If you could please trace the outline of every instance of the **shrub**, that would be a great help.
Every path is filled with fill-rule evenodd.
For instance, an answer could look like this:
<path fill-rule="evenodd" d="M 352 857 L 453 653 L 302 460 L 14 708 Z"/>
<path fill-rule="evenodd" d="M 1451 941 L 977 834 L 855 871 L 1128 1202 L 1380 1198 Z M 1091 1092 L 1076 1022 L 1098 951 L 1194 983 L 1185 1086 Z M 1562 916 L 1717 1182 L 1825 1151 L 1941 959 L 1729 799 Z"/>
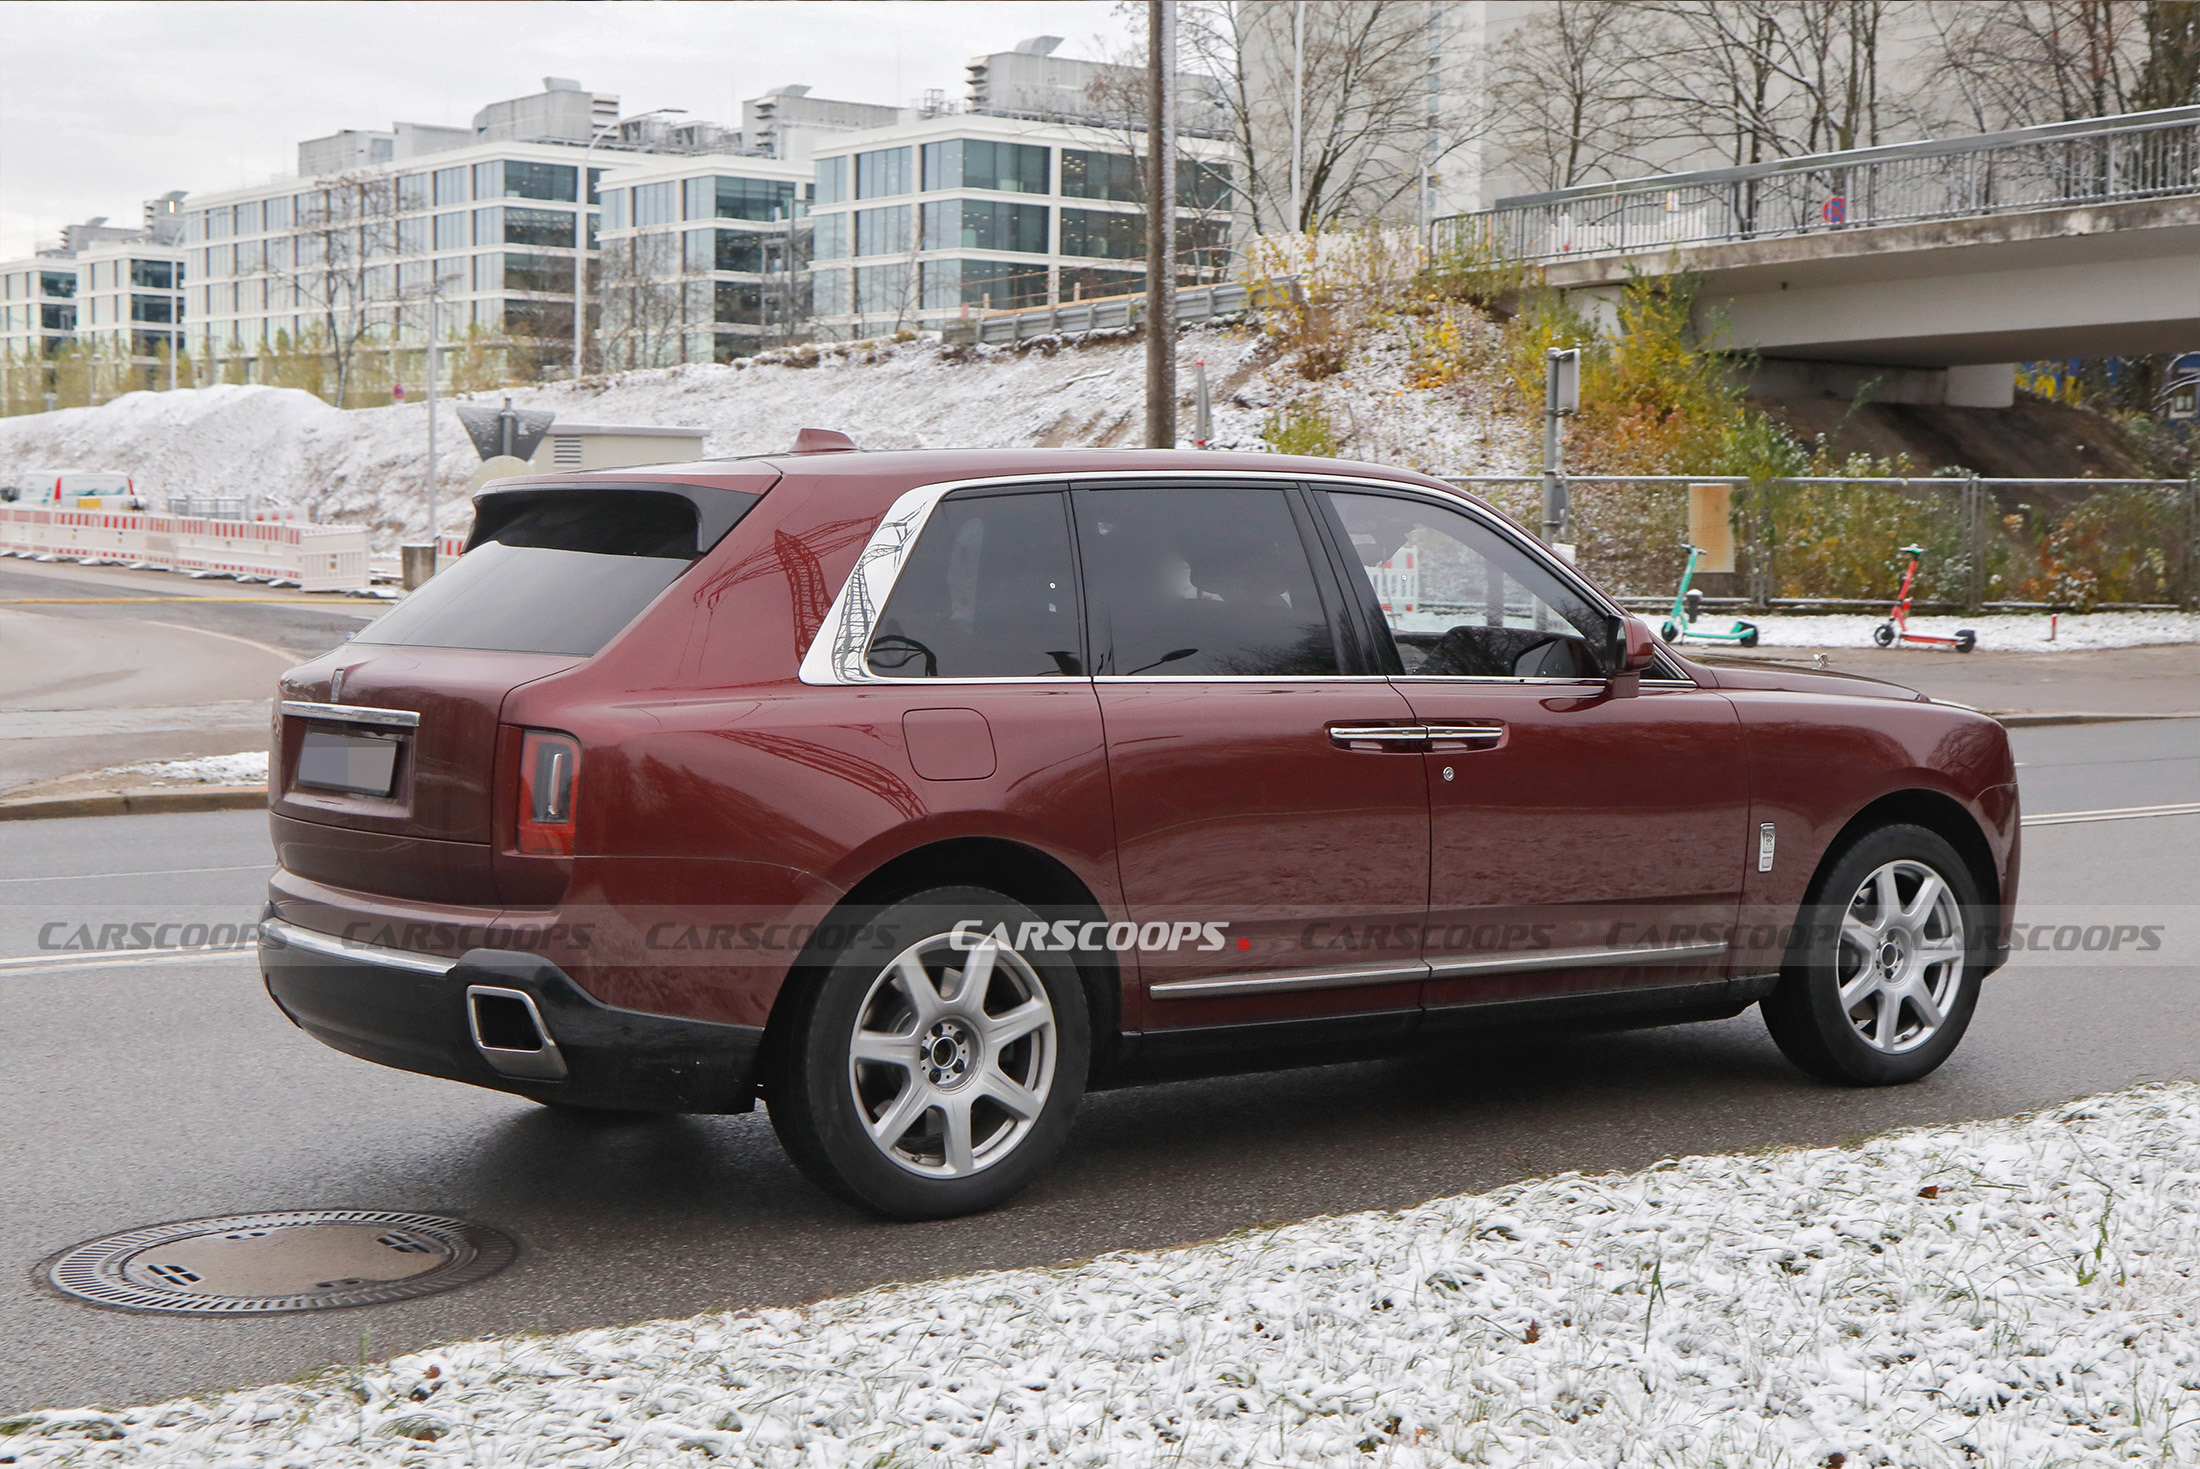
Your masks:
<path fill-rule="evenodd" d="M 1335 428 L 1319 405 L 1305 400 L 1272 413 L 1260 432 L 1260 438 L 1272 451 L 1282 454 L 1324 457 L 1335 457 L 1340 448 L 1340 438 Z"/>

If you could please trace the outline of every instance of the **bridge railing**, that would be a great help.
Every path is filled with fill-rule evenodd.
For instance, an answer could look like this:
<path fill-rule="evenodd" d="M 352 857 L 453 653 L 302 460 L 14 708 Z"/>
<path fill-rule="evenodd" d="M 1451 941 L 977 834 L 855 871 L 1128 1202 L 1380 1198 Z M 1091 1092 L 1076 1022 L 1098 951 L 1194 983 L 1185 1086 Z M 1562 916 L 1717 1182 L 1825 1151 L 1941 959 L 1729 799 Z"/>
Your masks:
<path fill-rule="evenodd" d="M 1769 610 L 1884 610 L 1899 583 L 1898 547 L 1915 544 L 1925 548 L 1917 596 L 1921 608 L 1950 612 L 2200 608 L 2200 485 L 2193 480 L 2018 479 L 1951 476 L 1899 478 L 1801 477 L 1754 480 L 1731 476 L 1569 476 L 1568 536 L 1578 565 L 1610 593 L 1645 611 L 1669 605 L 1686 560 L 1695 486 L 1724 490 L 1736 569 L 1696 579 L 1711 603 Z M 1539 476 L 1453 477 L 1527 526 L 1538 520 Z"/>
<path fill-rule="evenodd" d="M 1742 167 L 1634 179 L 1501 199 L 1489 210 L 1434 220 L 1431 245 L 1436 252 L 1521 261 L 1546 261 L 1574 255 L 1649 252 L 1667 248 L 2016 213 L 2078 205 L 2200 195 L 2200 107 L 2184 107 L 1987 134 L 1813 155 Z"/>

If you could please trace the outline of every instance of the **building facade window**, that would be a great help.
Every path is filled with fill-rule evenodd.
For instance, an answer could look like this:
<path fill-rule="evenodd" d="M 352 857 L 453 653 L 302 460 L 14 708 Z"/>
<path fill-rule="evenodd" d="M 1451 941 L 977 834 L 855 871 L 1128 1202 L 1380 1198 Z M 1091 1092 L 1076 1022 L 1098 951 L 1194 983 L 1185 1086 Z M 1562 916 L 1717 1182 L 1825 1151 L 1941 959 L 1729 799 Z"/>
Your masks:
<path fill-rule="evenodd" d="M 1046 267 L 970 259 L 949 259 L 924 261 L 921 276 L 923 306 L 929 310 L 954 309 L 964 306 L 999 309 L 1047 304 L 1049 293 L 1049 272 Z"/>
<path fill-rule="evenodd" d="M 856 198 L 865 199 L 897 196 L 914 192 L 913 163 L 914 149 L 904 146 L 856 154 Z"/>
<path fill-rule="evenodd" d="M 761 325 L 763 321 L 763 287 L 756 283 L 714 282 L 713 320 L 718 323 L 740 325 Z"/>
<path fill-rule="evenodd" d="M 1062 153 L 1061 174 L 1061 192 L 1065 197 L 1112 201 L 1139 202 L 1143 200 L 1142 174 L 1138 159 L 1129 154 L 1065 148 Z"/>
<path fill-rule="evenodd" d="M 859 268 L 855 270 L 855 312 L 864 315 L 884 315 L 899 318 L 917 304 L 911 297 L 910 288 L 913 282 L 910 266 L 906 262 Z"/>
<path fill-rule="evenodd" d="M 854 252 L 858 257 L 908 253 L 912 248 L 912 208 L 908 204 L 856 211 L 855 240 Z"/>
<path fill-rule="evenodd" d="M 560 340 L 570 340 L 573 327 L 573 310 L 571 301 L 507 299 L 503 302 L 502 319 L 505 330 L 513 337 Z"/>
<path fill-rule="evenodd" d="M 815 166 L 814 201 L 815 205 L 826 205 L 846 202 L 850 199 L 848 159 L 845 155 L 817 160 Z"/>
<path fill-rule="evenodd" d="M 434 216 L 433 237 L 434 249 L 439 252 L 463 250 L 471 243 L 468 216 L 465 212 L 453 211 Z"/>
<path fill-rule="evenodd" d="M 554 202 L 577 202 L 578 176 L 574 165 L 507 160 L 502 165 L 502 197 Z"/>
<path fill-rule="evenodd" d="M 149 323 L 172 323 L 175 319 L 175 304 L 172 297 L 164 295 L 133 294 L 131 298 L 131 319 L 136 322 Z"/>
<path fill-rule="evenodd" d="M 931 191 L 966 188 L 980 190 L 1045 194 L 1051 192 L 1050 147 L 993 140 L 959 139 L 923 145 L 923 189 Z"/>
<path fill-rule="evenodd" d="M 401 211 L 420 211 L 431 207 L 430 175 L 423 173 L 414 173 L 399 176 L 396 181 L 395 190 L 396 207 Z"/>
<path fill-rule="evenodd" d="M 676 184 L 668 182 L 636 186 L 633 190 L 633 227 L 644 227 L 677 222 L 679 201 Z"/>
<path fill-rule="evenodd" d="M 498 289 L 570 295 L 574 287 L 573 257 L 507 252 L 502 257 L 502 278 Z"/>
<path fill-rule="evenodd" d="M 171 289 L 180 283 L 177 278 L 181 268 L 175 262 L 132 259 L 131 264 L 131 284 L 135 287 L 149 289 Z"/>
<path fill-rule="evenodd" d="M 547 247 L 573 248 L 576 242 L 575 216 L 568 212 L 512 207 L 504 207 L 502 243 Z"/>
<path fill-rule="evenodd" d="M 925 250 L 961 248 L 1041 254 L 1049 253 L 1049 211 L 1045 206 L 1007 203 L 1002 201 L 960 199 L 933 202 L 923 205 L 923 238 Z"/>
<path fill-rule="evenodd" d="M 759 233 L 733 230 L 719 230 L 715 232 L 715 244 L 712 268 L 719 271 L 746 273 L 762 273 L 771 267 L 767 259 L 766 238 Z"/>
<path fill-rule="evenodd" d="M 49 271 L 40 271 L 40 290 L 42 295 L 48 298 L 72 299 L 77 293 L 78 278 L 74 271 Z"/>
<path fill-rule="evenodd" d="M 1142 292 L 1145 285 L 1144 272 L 1100 267 L 1064 265 L 1060 271 L 1060 298 L 1064 302 Z"/>
<path fill-rule="evenodd" d="M 1142 213 L 1066 208 L 1062 211 L 1061 254 L 1072 256 L 1123 259 L 1141 259 L 1145 253 L 1145 219 Z"/>
<path fill-rule="evenodd" d="M 812 258 L 819 261 L 842 260 L 849 256 L 849 214 L 845 212 L 813 216 Z"/>
<path fill-rule="evenodd" d="M 426 215 L 399 219 L 396 224 L 396 252 L 401 255 L 418 255 L 428 253 L 431 245 L 432 222 Z"/>
<path fill-rule="evenodd" d="M 432 199 L 435 206 L 440 207 L 471 202 L 468 190 L 468 172 L 463 166 L 435 170 L 432 176 Z"/>

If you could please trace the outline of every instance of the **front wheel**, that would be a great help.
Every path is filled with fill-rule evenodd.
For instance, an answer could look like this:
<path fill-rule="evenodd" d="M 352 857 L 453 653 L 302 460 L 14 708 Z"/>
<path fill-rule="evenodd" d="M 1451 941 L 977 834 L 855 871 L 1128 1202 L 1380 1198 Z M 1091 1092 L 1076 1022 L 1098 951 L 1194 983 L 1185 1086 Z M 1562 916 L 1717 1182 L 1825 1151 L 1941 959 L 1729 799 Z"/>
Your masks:
<path fill-rule="evenodd" d="M 1663 640 L 1669 644 L 1676 642 L 1679 636 L 1679 629 L 1673 620 L 1667 620 L 1661 625 L 1660 634 Z"/>
<path fill-rule="evenodd" d="M 1876 645 L 1883 648 L 1891 646 L 1895 640 L 1896 631 L 1892 621 L 1876 626 L 1873 632 L 1873 639 Z"/>
<path fill-rule="evenodd" d="M 957 886 L 923 892 L 878 912 L 866 931 L 895 937 L 883 946 L 854 948 L 833 959 L 790 1028 L 767 1106 L 774 1127 L 795 1163 L 821 1188 L 902 1220 L 940 1218 L 988 1209 L 1021 1191 L 1060 1149 L 1085 1086 L 1091 1027 L 1081 977 L 1067 954 L 1022 951 L 992 935 L 1046 931 L 1037 914 L 1001 893 Z"/>
<path fill-rule="evenodd" d="M 1753 647 L 1758 646 L 1760 638 L 1760 631 L 1755 625 L 1746 622 L 1739 624 L 1740 634 L 1738 641 L 1740 647 Z"/>
<path fill-rule="evenodd" d="M 1990 921 L 1969 868 L 1945 839 L 1923 827 L 1895 824 L 1864 834 L 1835 859 L 1798 921 L 1797 936 L 1778 986 L 1760 1006 L 1773 1039 L 1792 1062 L 1827 1081 L 1858 1086 L 1906 1083 L 1931 1073 L 1951 1054 L 1969 1024 L 1990 940 Z"/>

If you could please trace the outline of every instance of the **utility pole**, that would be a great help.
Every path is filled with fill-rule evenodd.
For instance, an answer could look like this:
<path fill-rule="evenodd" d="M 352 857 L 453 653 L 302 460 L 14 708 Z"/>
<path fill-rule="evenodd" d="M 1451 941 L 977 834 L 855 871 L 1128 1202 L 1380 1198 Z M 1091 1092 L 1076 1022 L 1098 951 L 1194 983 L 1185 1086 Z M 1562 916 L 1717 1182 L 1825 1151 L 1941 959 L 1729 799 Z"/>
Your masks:
<path fill-rule="evenodd" d="M 1558 546 L 1564 535 L 1568 497 L 1560 432 L 1560 419 L 1579 412 L 1579 349 L 1547 349 L 1547 370 L 1542 481 L 1542 538 L 1547 545 Z"/>
<path fill-rule="evenodd" d="M 432 276 L 428 287 L 428 332 L 426 364 L 427 452 L 426 485 L 426 523 L 428 544 L 431 548 L 430 567 L 436 566 L 439 557 L 438 486 L 436 442 L 436 416 L 439 370 L 440 312 L 440 294 L 446 284 L 458 282 L 463 277 L 454 274 Z"/>
<path fill-rule="evenodd" d="M 1176 305 L 1174 256 L 1175 190 L 1175 86 L 1176 0 L 1148 0 L 1148 86 L 1146 291 L 1147 299 L 1146 445 L 1150 448 L 1174 448 L 1176 440 Z"/>
<path fill-rule="evenodd" d="M 1304 78 L 1304 36 L 1305 0 L 1294 0 L 1293 31 L 1293 97 L 1291 123 L 1290 191 L 1292 212 L 1288 228 L 1294 232 L 1304 229 L 1302 183 Z"/>

